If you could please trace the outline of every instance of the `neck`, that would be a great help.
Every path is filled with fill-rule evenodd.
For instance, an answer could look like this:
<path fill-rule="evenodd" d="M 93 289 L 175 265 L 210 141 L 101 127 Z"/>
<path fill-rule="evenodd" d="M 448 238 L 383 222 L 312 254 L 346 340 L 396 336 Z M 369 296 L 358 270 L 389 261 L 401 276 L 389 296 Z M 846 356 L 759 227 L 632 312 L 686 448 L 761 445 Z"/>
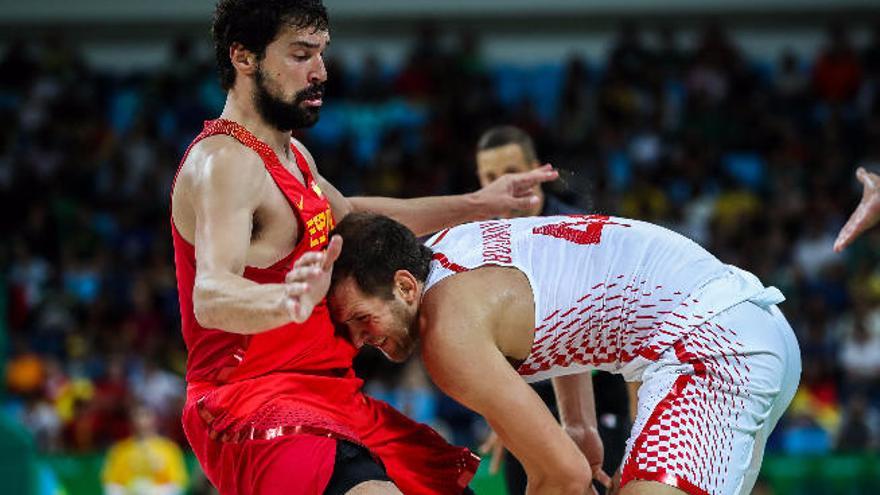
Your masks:
<path fill-rule="evenodd" d="M 287 156 L 291 152 L 289 147 L 291 136 L 291 132 L 278 130 L 267 123 L 258 113 L 253 102 L 252 91 L 248 91 L 247 88 L 234 88 L 228 91 L 227 98 L 220 118 L 233 121 L 243 126 L 256 137 L 270 146 L 280 156 Z"/>

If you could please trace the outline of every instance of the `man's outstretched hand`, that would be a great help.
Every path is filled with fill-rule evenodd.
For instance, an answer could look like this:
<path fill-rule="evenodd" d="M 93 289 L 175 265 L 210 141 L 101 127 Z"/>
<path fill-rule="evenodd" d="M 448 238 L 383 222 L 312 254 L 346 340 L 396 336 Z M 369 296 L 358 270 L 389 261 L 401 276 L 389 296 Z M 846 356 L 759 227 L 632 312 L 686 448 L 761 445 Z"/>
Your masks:
<path fill-rule="evenodd" d="M 866 230 L 879 222 L 880 218 L 880 176 L 860 167 L 856 173 L 857 178 L 863 185 L 863 195 L 860 203 L 840 232 L 834 244 L 834 252 L 840 252 Z"/>
<path fill-rule="evenodd" d="M 473 194 L 482 213 L 487 218 L 510 217 L 512 212 L 529 210 L 539 203 L 540 198 L 535 194 L 537 185 L 558 179 L 558 172 L 548 164 L 528 172 L 508 174 L 504 175 Z"/>
<path fill-rule="evenodd" d="M 343 242 L 341 236 L 335 235 L 331 238 L 326 250 L 306 253 L 300 257 L 285 277 L 286 295 L 285 305 L 292 320 L 297 323 L 301 323 L 307 320 L 315 307 L 326 295 L 329 289 L 333 265 L 340 255 Z"/>

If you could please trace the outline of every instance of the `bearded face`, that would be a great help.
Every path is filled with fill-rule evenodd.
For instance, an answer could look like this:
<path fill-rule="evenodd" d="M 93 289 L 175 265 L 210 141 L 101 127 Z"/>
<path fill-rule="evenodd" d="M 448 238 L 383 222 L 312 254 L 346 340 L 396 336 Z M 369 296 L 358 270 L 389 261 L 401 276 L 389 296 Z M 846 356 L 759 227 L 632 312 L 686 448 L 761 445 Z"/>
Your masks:
<path fill-rule="evenodd" d="M 324 89 L 324 83 L 312 84 L 294 94 L 291 98 L 285 99 L 279 84 L 265 70 L 261 63 L 255 75 L 254 103 L 257 111 L 264 120 L 273 127 L 282 131 L 289 131 L 296 129 L 308 128 L 313 126 L 318 122 Z"/>

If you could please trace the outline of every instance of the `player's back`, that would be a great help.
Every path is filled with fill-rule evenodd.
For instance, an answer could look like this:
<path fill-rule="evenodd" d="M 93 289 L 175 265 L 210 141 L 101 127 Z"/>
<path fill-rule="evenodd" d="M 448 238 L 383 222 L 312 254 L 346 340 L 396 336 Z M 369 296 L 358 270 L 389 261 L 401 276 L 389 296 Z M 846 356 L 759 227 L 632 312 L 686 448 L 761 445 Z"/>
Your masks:
<path fill-rule="evenodd" d="M 763 286 L 720 261 L 694 242 L 665 228 L 641 221 L 597 215 L 529 218 L 471 223 L 440 233 L 427 242 L 435 253 L 425 290 L 453 273 L 490 264 L 515 267 L 524 273 L 532 287 L 535 304 L 535 341 L 530 354 L 518 371 L 531 381 L 591 367 L 633 375 L 645 362 L 654 358 L 689 331 L 692 325 L 748 297 Z M 713 289 L 713 281 L 737 276 L 742 289 L 728 295 Z"/>

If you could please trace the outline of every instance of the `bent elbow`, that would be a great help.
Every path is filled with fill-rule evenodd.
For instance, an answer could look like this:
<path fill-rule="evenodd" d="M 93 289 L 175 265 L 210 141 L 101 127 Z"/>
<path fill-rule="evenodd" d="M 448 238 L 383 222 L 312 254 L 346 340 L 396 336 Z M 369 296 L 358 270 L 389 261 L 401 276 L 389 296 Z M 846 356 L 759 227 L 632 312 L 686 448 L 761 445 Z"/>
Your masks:
<path fill-rule="evenodd" d="M 213 311 L 203 305 L 197 304 L 194 301 L 193 309 L 194 307 L 194 317 L 199 326 L 206 329 L 213 329 L 217 328 L 216 320 Z"/>
<path fill-rule="evenodd" d="M 203 328 L 210 329 L 214 329 L 219 326 L 218 317 L 215 305 L 211 303 L 212 299 L 210 295 L 210 291 L 196 285 L 193 290 L 193 311 L 196 322 Z"/>

